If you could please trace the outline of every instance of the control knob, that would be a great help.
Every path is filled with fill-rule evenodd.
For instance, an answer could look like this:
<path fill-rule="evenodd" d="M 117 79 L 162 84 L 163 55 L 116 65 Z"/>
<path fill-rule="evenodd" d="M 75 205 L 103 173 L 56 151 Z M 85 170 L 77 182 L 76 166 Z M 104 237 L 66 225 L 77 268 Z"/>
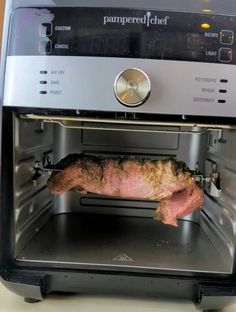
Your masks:
<path fill-rule="evenodd" d="M 151 88 L 151 84 L 149 78 L 146 73 L 141 70 L 136 68 L 131 68 L 133 69 L 128 69 L 121 72 L 117 77 L 114 84 L 114 91 L 115 95 L 119 102 L 126 106 L 133 107 L 139 106 L 145 102 L 148 98 L 150 94 Z"/>

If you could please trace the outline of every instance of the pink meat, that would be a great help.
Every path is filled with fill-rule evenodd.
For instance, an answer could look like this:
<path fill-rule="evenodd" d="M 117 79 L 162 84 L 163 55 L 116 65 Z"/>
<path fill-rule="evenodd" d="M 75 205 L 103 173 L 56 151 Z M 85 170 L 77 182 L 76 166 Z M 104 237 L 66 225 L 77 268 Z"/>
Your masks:
<path fill-rule="evenodd" d="M 177 218 L 184 217 L 192 213 L 196 209 L 203 205 L 203 190 L 199 187 L 194 182 L 184 189 L 160 201 L 160 206 L 158 210 L 156 210 L 156 214 L 155 218 L 163 221 L 163 223 L 175 226 L 177 226 Z"/>
<path fill-rule="evenodd" d="M 182 162 L 178 162 L 172 159 L 168 160 L 153 161 L 149 160 L 142 160 L 135 158 L 98 158 L 82 155 L 73 154 L 67 157 L 58 163 L 57 167 L 63 169 L 59 173 L 52 175 L 48 182 L 49 191 L 55 195 L 60 195 L 72 189 L 78 189 L 84 191 L 108 196 L 125 197 L 143 199 L 150 199 L 159 201 L 160 205 L 156 212 L 156 217 L 161 220 L 166 224 L 177 226 L 177 217 L 184 217 L 203 205 L 203 190 L 197 186 L 190 172 Z"/>

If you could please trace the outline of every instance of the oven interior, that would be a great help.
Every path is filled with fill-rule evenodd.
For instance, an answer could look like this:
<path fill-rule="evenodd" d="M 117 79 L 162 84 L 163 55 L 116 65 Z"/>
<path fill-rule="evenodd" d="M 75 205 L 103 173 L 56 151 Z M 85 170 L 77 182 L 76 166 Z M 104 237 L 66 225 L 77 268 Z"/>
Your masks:
<path fill-rule="evenodd" d="M 55 122 L 51 120 L 39 120 L 12 111 L 13 142 L 13 169 L 12 186 L 14 193 L 14 250 L 16 263 L 20 265 L 61 268 L 85 268 L 120 271 L 147 272 L 156 272 L 165 270 L 169 272 L 186 274 L 196 272 L 206 273 L 229 274 L 233 272 L 235 249 L 236 213 L 236 131 L 232 129 L 208 129 L 194 126 L 172 125 L 164 125 L 116 124 L 111 130 L 111 124 L 97 122 L 79 121 L 72 124 L 71 121 Z M 85 195 L 72 191 L 60 196 L 51 196 L 47 189 L 48 174 L 42 174 L 42 169 L 45 164 L 54 164 L 71 153 L 83 153 L 108 156 L 131 155 L 150 158 L 154 160 L 172 157 L 185 162 L 191 170 L 199 172 L 205 177 L 218 172 L 219 182 L 211 188 L 205 186 L 205 196 L 204 207 L 196 211 L 191 215 L 178 221 L 178 227 L 167 226 L 153 219 L 154 211 L 159 203 L 152 201 L 114 198 L 89 194 Z"/>

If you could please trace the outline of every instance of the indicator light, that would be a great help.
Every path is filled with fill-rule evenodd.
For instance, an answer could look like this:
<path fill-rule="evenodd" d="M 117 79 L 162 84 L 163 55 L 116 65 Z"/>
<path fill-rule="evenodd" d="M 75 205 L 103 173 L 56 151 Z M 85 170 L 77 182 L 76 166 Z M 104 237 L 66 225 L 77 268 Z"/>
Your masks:
<path fill-rule="evenodd" d="M 202 9 L 202 12 L 207 13 L 209 13 L 213 11 L 210 9 Z"/>
<path fill-rule="evenodd" d="M 202 23 L 201 26 L 201 28 L 206 29 L 208 29 L 212 26 L 210 24 L 206 23 Z"/>

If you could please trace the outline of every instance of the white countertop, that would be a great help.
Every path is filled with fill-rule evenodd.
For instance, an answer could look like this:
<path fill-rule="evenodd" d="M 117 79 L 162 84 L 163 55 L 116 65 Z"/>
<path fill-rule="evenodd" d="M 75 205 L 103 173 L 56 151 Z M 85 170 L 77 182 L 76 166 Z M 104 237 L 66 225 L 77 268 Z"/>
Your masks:
<path fill-rule="evenodd" d="M 51 295 L 43 301 L 38 303 L 32 304 L 25 303 L 22 297 L 20 297 L 10 292 L 0 283 L 0 312 L 25 312 L 30 311 L 39 312 L 56 312 L 60 311 L 73 312 L 77 311 L 96 312 L 145 312 L 168 312 L 172 311 L 177 312 L 183 312 L 181 311 L 192 312 L 197 311 L 191 302 L 187 302 L 167 301 L 155 299 L 134 298 L 130 298 L 106 296 L 73 295 Z M 225 312 L 236 312 L 236 304 L 223 310 Z"/>

